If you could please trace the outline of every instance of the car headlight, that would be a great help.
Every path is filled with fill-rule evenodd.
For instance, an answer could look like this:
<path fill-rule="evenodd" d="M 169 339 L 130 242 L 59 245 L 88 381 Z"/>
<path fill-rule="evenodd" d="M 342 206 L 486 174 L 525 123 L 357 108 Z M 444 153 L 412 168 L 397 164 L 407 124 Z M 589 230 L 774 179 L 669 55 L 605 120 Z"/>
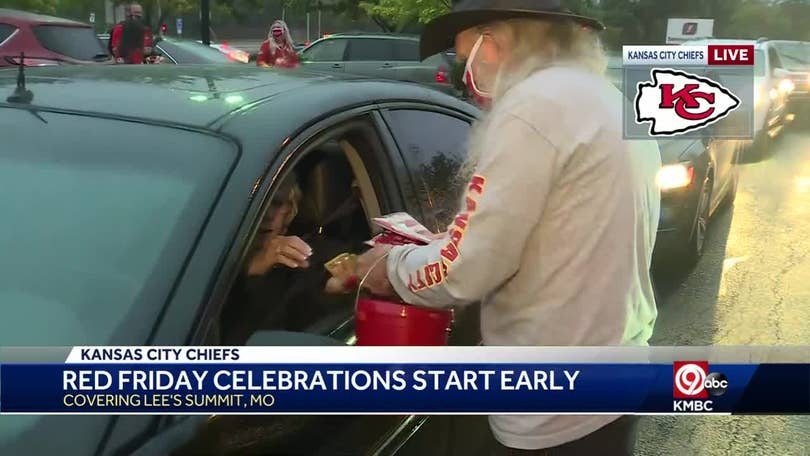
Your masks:
<path fill-rule="evenodd" d="M 784 94 L 792 92 L 795 88 L 795 84 L 789 79 L 784 79 L 779 83 L 778 87 L 779 91 Z"/>
<path fill-rule="evenodd" d="M 691 184 L 694 176 L 694 167 L 689 164 L 673 164 L 662 166 L 657 175 L 657 184 L 661 191 L 687 187 Z"/>

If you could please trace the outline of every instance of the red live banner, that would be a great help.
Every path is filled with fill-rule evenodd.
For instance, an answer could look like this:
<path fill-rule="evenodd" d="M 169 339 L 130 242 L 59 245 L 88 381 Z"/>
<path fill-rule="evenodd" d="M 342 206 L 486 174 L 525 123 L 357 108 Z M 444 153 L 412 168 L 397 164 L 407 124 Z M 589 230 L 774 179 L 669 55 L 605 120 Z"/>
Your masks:
<path fill-rule="evenodd" d="M 742 66 L 754 64 L 754 45 L 708 45 L 708 65 Z"/>

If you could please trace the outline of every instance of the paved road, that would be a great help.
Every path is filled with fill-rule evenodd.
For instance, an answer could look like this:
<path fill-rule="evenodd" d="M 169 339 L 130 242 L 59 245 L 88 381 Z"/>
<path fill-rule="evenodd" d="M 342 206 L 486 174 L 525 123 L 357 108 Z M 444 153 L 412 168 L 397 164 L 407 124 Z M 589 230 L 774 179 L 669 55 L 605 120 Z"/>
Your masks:
<path fill-rule="evenodd" d="M 710 228 L 706 253 L 693 272 L 684 277 L 665 274 L 656 276 L 660 288 L 659 317 L 652 343 L 658 345 L 786 345 L 795 344 L 810 345 L 810 126 L 781 137 L 773 157 L 763 162 L 743 166 L 736 202 L 731 210 L 717 215 Z M 810 454 L 810 416 L 794 417 L 679 417 L 644 417 L 639 428 L 638 455 L 755 455 L 804 456 Z"/>

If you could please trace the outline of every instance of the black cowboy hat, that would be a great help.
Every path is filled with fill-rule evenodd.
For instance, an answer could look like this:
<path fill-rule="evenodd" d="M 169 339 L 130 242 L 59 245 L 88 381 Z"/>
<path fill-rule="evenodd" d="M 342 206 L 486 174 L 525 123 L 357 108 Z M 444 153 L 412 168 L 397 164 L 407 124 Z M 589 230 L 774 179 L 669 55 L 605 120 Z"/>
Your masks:
<path fill-rule="evenodd" d="M 454 4 L 451 12 L 435 19 L 427 24 L 421 36 L 420 53 L 423 59 L 450 48 L 454 45 L 455 36 L 460 32 L 469 28 L 501 20 L 516 18 L 567 19 L 577 22 L 597 30 L 604 30 L 604 25 L 596 19 L 578 15 L 562 7 L 560 0 L 454 0 Z"/>

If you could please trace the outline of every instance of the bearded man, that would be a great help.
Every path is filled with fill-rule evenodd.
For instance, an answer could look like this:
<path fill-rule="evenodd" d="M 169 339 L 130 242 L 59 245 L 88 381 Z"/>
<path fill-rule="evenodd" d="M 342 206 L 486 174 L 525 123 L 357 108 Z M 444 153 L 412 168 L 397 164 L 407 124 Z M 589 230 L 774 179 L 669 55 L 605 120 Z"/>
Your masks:
<path fill-rule="evenodd" d="M 474 130 L 468 148 L 474 170 L 457 216 L 445 235 L 427 246 L 376 247 L 359 257 L 359 274 L 367 275 L 363 285 L 378 296 L 396 296 L 411 304 L 444 308 L 481 302 L 481 332 L 484 344 L 506 346 L 573 346 L 648 345 L 657 314 L 650 274 L 651 257 L 659 219 L 660 195 L 655 179 L 662 162 L 656 141 L 626 141 L 622 134 L 623 95 L 603 76 L 605 59 L 598 36 L 603 24 L 561 8 L 559 0 L 460 0 L 450 13 L 431 22 L 423 33 L 421 47 L 423 58 L 454 46 L 458 57 L 466 62 L 465 81 L 471 95 L 488 112 Z M 632 416 L 532 416 L 490 416 L 490 426 L 504 454 L 589 454 L 632 455 L 637 424 Z M 443 274 L 426 284 L 425 268 L 435 271 L 438 263 Z"/>

